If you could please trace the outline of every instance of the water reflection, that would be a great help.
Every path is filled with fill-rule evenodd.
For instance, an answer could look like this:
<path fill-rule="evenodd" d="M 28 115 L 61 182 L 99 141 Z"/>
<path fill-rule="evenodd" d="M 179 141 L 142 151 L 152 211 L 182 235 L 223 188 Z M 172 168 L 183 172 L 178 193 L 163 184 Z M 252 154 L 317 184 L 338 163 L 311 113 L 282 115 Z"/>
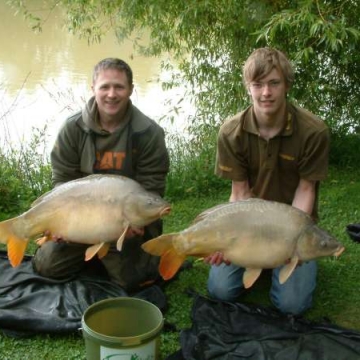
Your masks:
<path fill-rule="evenodd" d="M 41 127 L 48 121 L 50 128 L 50 136 L 52 141 L 65 117 L 81 107 L 84 101 L 91 95 L 90 88 L 92 68 L 100 59 L 107 57 L 119 57 L 129 63 L 134 72 L 134 79 L 135 89 L 132 98 L 133 103 L 148 115 L 156 119 L 162 117 L 168 110 L 164 104 L 164 100 L 169 96 L 176 97 L 176 93 L 167 94 L 163 92 L 158 81 L 160 75 L 160 66 L 161 58 L 144 58 L 135 54 L 130 41 L 119 44 L 114 34 L 110 33 L 105 36 L 100 44 L 93 44 L 89 45 L 85 39 L 81 40 L 67 32 L 62 26 L 62 15 L 59 9 L 51 13 L 44 26 L 42 33 L 36 34 L 32 31 L 21 15 L 14 15 L 14 10 L 4 2 L 0 2 L 0 32 L 3 36 L 2 41 L 2 50 L 0 54 L 0 146 L 4 145 L 4 138 L 8 141 L 19 142 L 23 141 L 31 131 L 31 127 Z M 36 4 L 40 1 L 27 1 Z"/>

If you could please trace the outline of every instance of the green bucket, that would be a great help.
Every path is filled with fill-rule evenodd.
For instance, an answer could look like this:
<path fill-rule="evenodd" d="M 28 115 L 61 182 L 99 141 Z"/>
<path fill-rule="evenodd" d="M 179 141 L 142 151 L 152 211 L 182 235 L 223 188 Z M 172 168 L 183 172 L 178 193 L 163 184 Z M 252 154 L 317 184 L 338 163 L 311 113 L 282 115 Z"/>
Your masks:
<path fill-rule="evenodd" d="M 85 342 L 87 360 L 157 360 L 159 357 L 160 333 L 163 327 L 163 317 L 161 311 L 154 305 L 147 301 L 135 298 L 125 297 L 119 297 L 100 301 L 90 306 L 84 313 L 82 319 L 82 331 Z"/>

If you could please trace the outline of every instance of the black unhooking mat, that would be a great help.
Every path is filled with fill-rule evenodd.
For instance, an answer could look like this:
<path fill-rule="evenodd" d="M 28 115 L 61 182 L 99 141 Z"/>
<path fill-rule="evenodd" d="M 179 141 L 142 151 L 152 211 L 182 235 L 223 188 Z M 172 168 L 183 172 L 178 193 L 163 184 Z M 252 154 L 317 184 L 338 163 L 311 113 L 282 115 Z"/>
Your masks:
<path fill-rule="evenodd" d="M 181 350 L 167 358 L 167 360 L 279 360 L 360 360 L 360 332 L 342 328 L 329 324 L 316 324 L 303 320 L 291 318 L 269 309 L 256 306 L 251 307 L 240 303 L 233 304 L 211 300 L 198 295 L 195 299 L 192 311 L 192 327 L 181 332 Z"/>
<path fill-rule="evenodd" d="M 33 271 L 30 256 L 26 256 L 24 260 L 18 268 L 12 268 L 5 253 L 0 251 L 0 331 L 7 335 L 16 337 L 29 336 L 41 333 L 56 334 L 65 334 L 78 331 L 81 326 L 81 318 L 84 311 L 91 305 L 96 302 L 107 298 L 129 296 L 121 287 L 106 279 L 86 276 L 80 276 L 76 278 L 62 281 L 53 280 L 39 276 Z M 161 288 L 157 284 L 131 295 L 151 302 L 163 310 L 166 305 L 166 298 Z"/>

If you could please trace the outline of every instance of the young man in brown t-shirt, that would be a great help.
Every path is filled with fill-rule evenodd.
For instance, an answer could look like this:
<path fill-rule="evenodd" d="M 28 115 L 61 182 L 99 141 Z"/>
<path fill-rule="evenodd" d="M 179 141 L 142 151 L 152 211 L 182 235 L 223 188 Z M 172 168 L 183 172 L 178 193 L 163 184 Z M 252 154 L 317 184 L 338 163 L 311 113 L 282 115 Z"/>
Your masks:
<path fill-rule="evenodd" d="M 243 200 L 254 197 L 286 203 L 298 208 L 317 218 L 318 182 L 326 178 L 328 168 L 329 132 L 324 122 L 309 112 L 288 102 L 286 98 L 294 78 L 292 66 L 284 54 L 276 49 L 261 48 L 254 51 L 246 61 L 243 71 L 243 80 L 253 105 L 222 124 L 218 137 L 218 144 L 215 174 L 232 181 L 230 201 Z M 299 266 L 285 284 L 279 284 L 279 268 L 273 270 L 270 296 L 273 303 L 283 313 L 299 314 L 310 308 L 316 284 L 317 266 L 316 261 L 310 261 Z M 219 252 L 205 259 L 211 266 L 208 283 L 209 294 L 216 298 L 229 301 L 236 300 L 243 288 L 242 277 L 244 269 L 228 263 Z"/>

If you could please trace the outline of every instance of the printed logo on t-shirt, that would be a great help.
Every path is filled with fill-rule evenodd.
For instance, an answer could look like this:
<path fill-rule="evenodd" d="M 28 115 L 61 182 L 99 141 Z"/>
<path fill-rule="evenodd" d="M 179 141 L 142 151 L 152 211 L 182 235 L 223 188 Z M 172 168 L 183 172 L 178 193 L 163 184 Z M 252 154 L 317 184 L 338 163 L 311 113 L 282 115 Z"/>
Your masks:
<path fill-rule="evenodd" d="M 123 167 L 124 160 L 126 156 L 126 152 L 117 152 L 107 151 L 103 153 L 97 152 L 96 153 L 96 162 L 94 166 L 94 170 L 121 170 Z"/>

